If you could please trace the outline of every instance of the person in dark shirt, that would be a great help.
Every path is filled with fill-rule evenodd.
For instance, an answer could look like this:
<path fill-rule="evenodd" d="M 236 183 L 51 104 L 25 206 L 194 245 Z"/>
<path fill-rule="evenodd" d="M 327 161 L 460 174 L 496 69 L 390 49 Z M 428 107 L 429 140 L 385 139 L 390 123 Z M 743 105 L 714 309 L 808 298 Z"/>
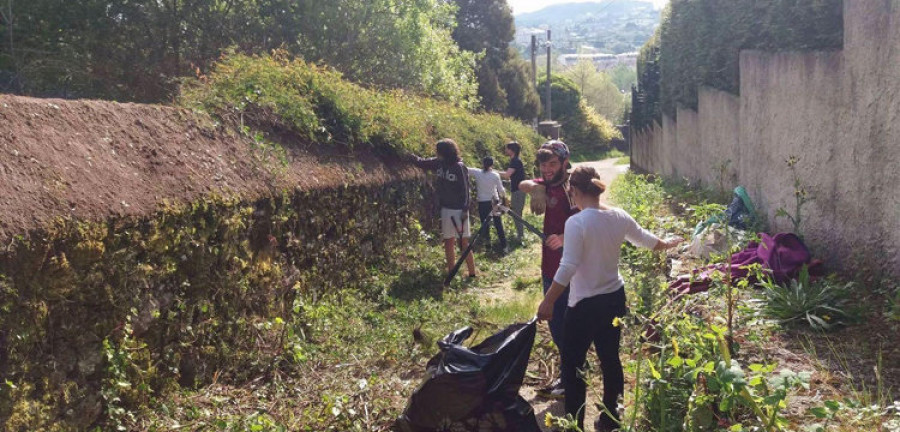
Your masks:
<path fill-rule="evenodd" d="M 562 256 L 562 249 L 550 248 L 549 243 L 561 241 L 568 218 L 579 211 L 567 193 L 569 156 L 569 150 L 565 143 L 556 139 L 543 143 L 537 154 L 537 158 L 542 177 L 537 179 L 521 181 L 518 189 L 532 195 L 532 201 L 545 202 L 545 211 L 542 231 L 547 237 L 547 242 L 542 246 L 541 270 L 544 292 L 546 294 L 559 267 Z M 566 288 L 554 303 L 554 316 L 548 322 L 552 338 L 559 351 L 563 352 L 563 323 L 568 301 L 568 291 Z M 549 386 L 538 391 L 539 395 L 550 398 L 561 399 L 565 397 L 565 392 L 561 377 L 557 378 Z"/>
<path fill-rule="evenodd" d="M 517 214 L 521 216 L 524 208 L 526 197 L 526 193 L 520 190 L 519 185 L 525 178 L 525 170 L 524 165 L 519 157 L 521 150 L 521 145 L 517 142 L 513 141 L 506 144 L 505 153 L 510 159 L 508 167 L 505 172 L 500 172 L 501 178 L 510 179 L 511 185 L 511 204 L 510 208 Z M 525 229 L 520 221 L 515 220 L 516 236 L 517 242 L 521 243 Z"/>
<path fill-rule="evenodd" d="M 459 156 L 459 148 L 452 139 L 446 138 L 437 142 L 436 147 L 437 157 L 429 158 L 415 157 L 415 164 L 422 169 L 433 171 L 437 174 L 436 190 L 441 210 L 441 230 L 444 243 L 447 269 L 448 274 L 452 269 L 456 262 L 455 250 L 456 237 L 461 237 L 460 246 L 463 251 L 468 247 L 468 243 L 471 236 L 468 212 L 469 206 L 469 181 L 468 170 Z M 473 254 L 469 254 L 466 258 L 466 263 L 470 277 L 475 277 L 476 273 Z"/>

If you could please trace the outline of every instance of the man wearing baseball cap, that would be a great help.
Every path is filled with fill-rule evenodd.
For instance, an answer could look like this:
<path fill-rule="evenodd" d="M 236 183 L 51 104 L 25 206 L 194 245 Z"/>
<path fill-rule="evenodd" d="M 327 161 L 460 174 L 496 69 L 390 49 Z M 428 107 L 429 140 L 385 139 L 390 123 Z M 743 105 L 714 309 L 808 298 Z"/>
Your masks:
<path fill-rule="evenodd" d="M 570 155 L 567 145 L 560 140 L 551 140 L 543 143 L 537 154 L 541 178 L 520 182 L 519 189 L 531 195 L 531 210 L 537 214 L 544 214 L 543 230 L 548 242 L 555 238 L 562 241 L 566 220 L 579 211 L 567 193 L 569 159 Z M 562 249 L 553 250 L 545 243 L 542 248 L 541 270 L 544 292 L 546 294 L 559 267 L 562 256 Z M 568 289 L 555 301 L 553 318 L 548 322 L 552 338 L 559 351 L 562 352 L 564 314 L 568 303 Z M 557 399 L 563 399 L 565 395 L 561 379 L 557 377 L 549 386 L 538 391 L 540 396 Z"/>

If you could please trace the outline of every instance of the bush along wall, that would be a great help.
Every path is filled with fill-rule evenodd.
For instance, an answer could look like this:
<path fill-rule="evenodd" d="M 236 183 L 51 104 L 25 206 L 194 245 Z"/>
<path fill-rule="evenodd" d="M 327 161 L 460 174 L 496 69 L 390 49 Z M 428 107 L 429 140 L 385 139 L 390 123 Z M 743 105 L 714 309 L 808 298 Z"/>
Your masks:
<path fill-rule="evenodd" d="M 355 282 L 400 242 L 410 241 L 411 231 L 423 192 L 420 179 L 400 180 L 385 184 L 302 190 L 252 202 L 215 197 L 189 206 L 167 209 L 142 220 L 113 220 L 106 223 L 60 222 L 41 234 L 17 239 L 0 254 L 0 387 L 0 430 L 82 430 L 94 426 L 113 431 L 120 420 L 167 390 L 206 384 L 213 379 L 237 382 L 306 359 L 300 347 L 304 337 L 304 305 L 340 291 L 356 289 Z"/>
<path fill-rule="evenodd" d="M 776 0 L 761 2 L 754 0 L 674 0 L 664 9 L 660 25 L 655 34 L 642 49 L 638 64 L 639 92 L 636 98 L 641 106 L 632 107 L 636 117 L 633 121 L 638 130 L 647 127 L 655 120 L 660 122 L 663 114 L 674 117 L 678 106 L 697 108 L 699 86 L 706 86 L 736 94 L 739 92 L 739 52 L 744 49 L 758 49 L 770 51 L 808 51 L 841 48 L 843 41 L 843 0 Z"/>

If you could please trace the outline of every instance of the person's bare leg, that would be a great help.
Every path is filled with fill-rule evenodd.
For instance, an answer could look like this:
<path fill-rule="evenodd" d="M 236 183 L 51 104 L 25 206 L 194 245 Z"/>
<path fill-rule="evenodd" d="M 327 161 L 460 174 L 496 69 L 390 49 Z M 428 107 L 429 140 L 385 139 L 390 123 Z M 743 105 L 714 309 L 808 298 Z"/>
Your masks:
<path fill-rule="evenodd" d="M 472 276 L 476 274 L 476 271 L 474 261 L 474 253 L 469 253 L 466 257 L 466 264 L 469 272 L 469 276 Z M 464 251 L 468 246 L 469 238 L 461 238 L 461 249 Z"/>
<path fill-rule="evenodd" d="M 451 238 L 449 239 L 444 239 L 444 244 L 446 260 L 446 265 L 447 275 L 451 271 L 455 264 L 456 259 L 455 252 L 455 239 Z"/>

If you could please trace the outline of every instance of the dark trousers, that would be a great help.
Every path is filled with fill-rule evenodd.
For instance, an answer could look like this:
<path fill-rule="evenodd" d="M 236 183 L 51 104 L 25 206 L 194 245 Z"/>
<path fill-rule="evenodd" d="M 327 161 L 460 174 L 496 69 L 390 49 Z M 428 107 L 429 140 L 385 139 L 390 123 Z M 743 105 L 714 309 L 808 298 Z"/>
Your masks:
<path fill-rule="evenodd" d="M 547 323 L 551 334 L 551 338 L 561 354 L 563 353 L 564 339 L 564 322 L 567 309 L 569 291 L 568 288 L 558 298 L 554 304 L 553 311 L 553 318 Z M 543 290 L 545 296 L 548 291 L 553 281 L 553 277 L 542 276 Z"/>
<path fill-rule="evenodd" d="M 626 310 L 626 300 L 624 287 L 614 292 L 583 299 L 574 307 L 568 308 L 565 314 L 564 337 L 562 356 L 562 376 L 565 389 L 565 411 L 578 420 L 579 427 L 583 429 L 586 383 L 579 369 L 583 369 L 589 347 L 593 343 L 600 362 L 603 382 L 603 404 L 617 420 L 617 404 L 618 396 L 624 393 L 624 375 L 619 353 L 621 334 L 621 327 L 613 327 L 613 318 L 625 316 Z M 604 412 L 601 416 L 602 421 L 608 425 L 614 425 L 613 418 Z"/>
<path fill-rule="evenodd" d="M 490 223 L 493 219 L 493 224 L 497 232 L 500 248 L 506 248 L 507 244 L 501 218 L 498 216 L 490 216 L 491 211 L 494 209 L 491 201 L 478 201 L 478 207 L 480 219 L 484 223 Z M 485 233 L 486 235 L 486 243 L 490 245 L 490 231 L 488 228 Z"/>

